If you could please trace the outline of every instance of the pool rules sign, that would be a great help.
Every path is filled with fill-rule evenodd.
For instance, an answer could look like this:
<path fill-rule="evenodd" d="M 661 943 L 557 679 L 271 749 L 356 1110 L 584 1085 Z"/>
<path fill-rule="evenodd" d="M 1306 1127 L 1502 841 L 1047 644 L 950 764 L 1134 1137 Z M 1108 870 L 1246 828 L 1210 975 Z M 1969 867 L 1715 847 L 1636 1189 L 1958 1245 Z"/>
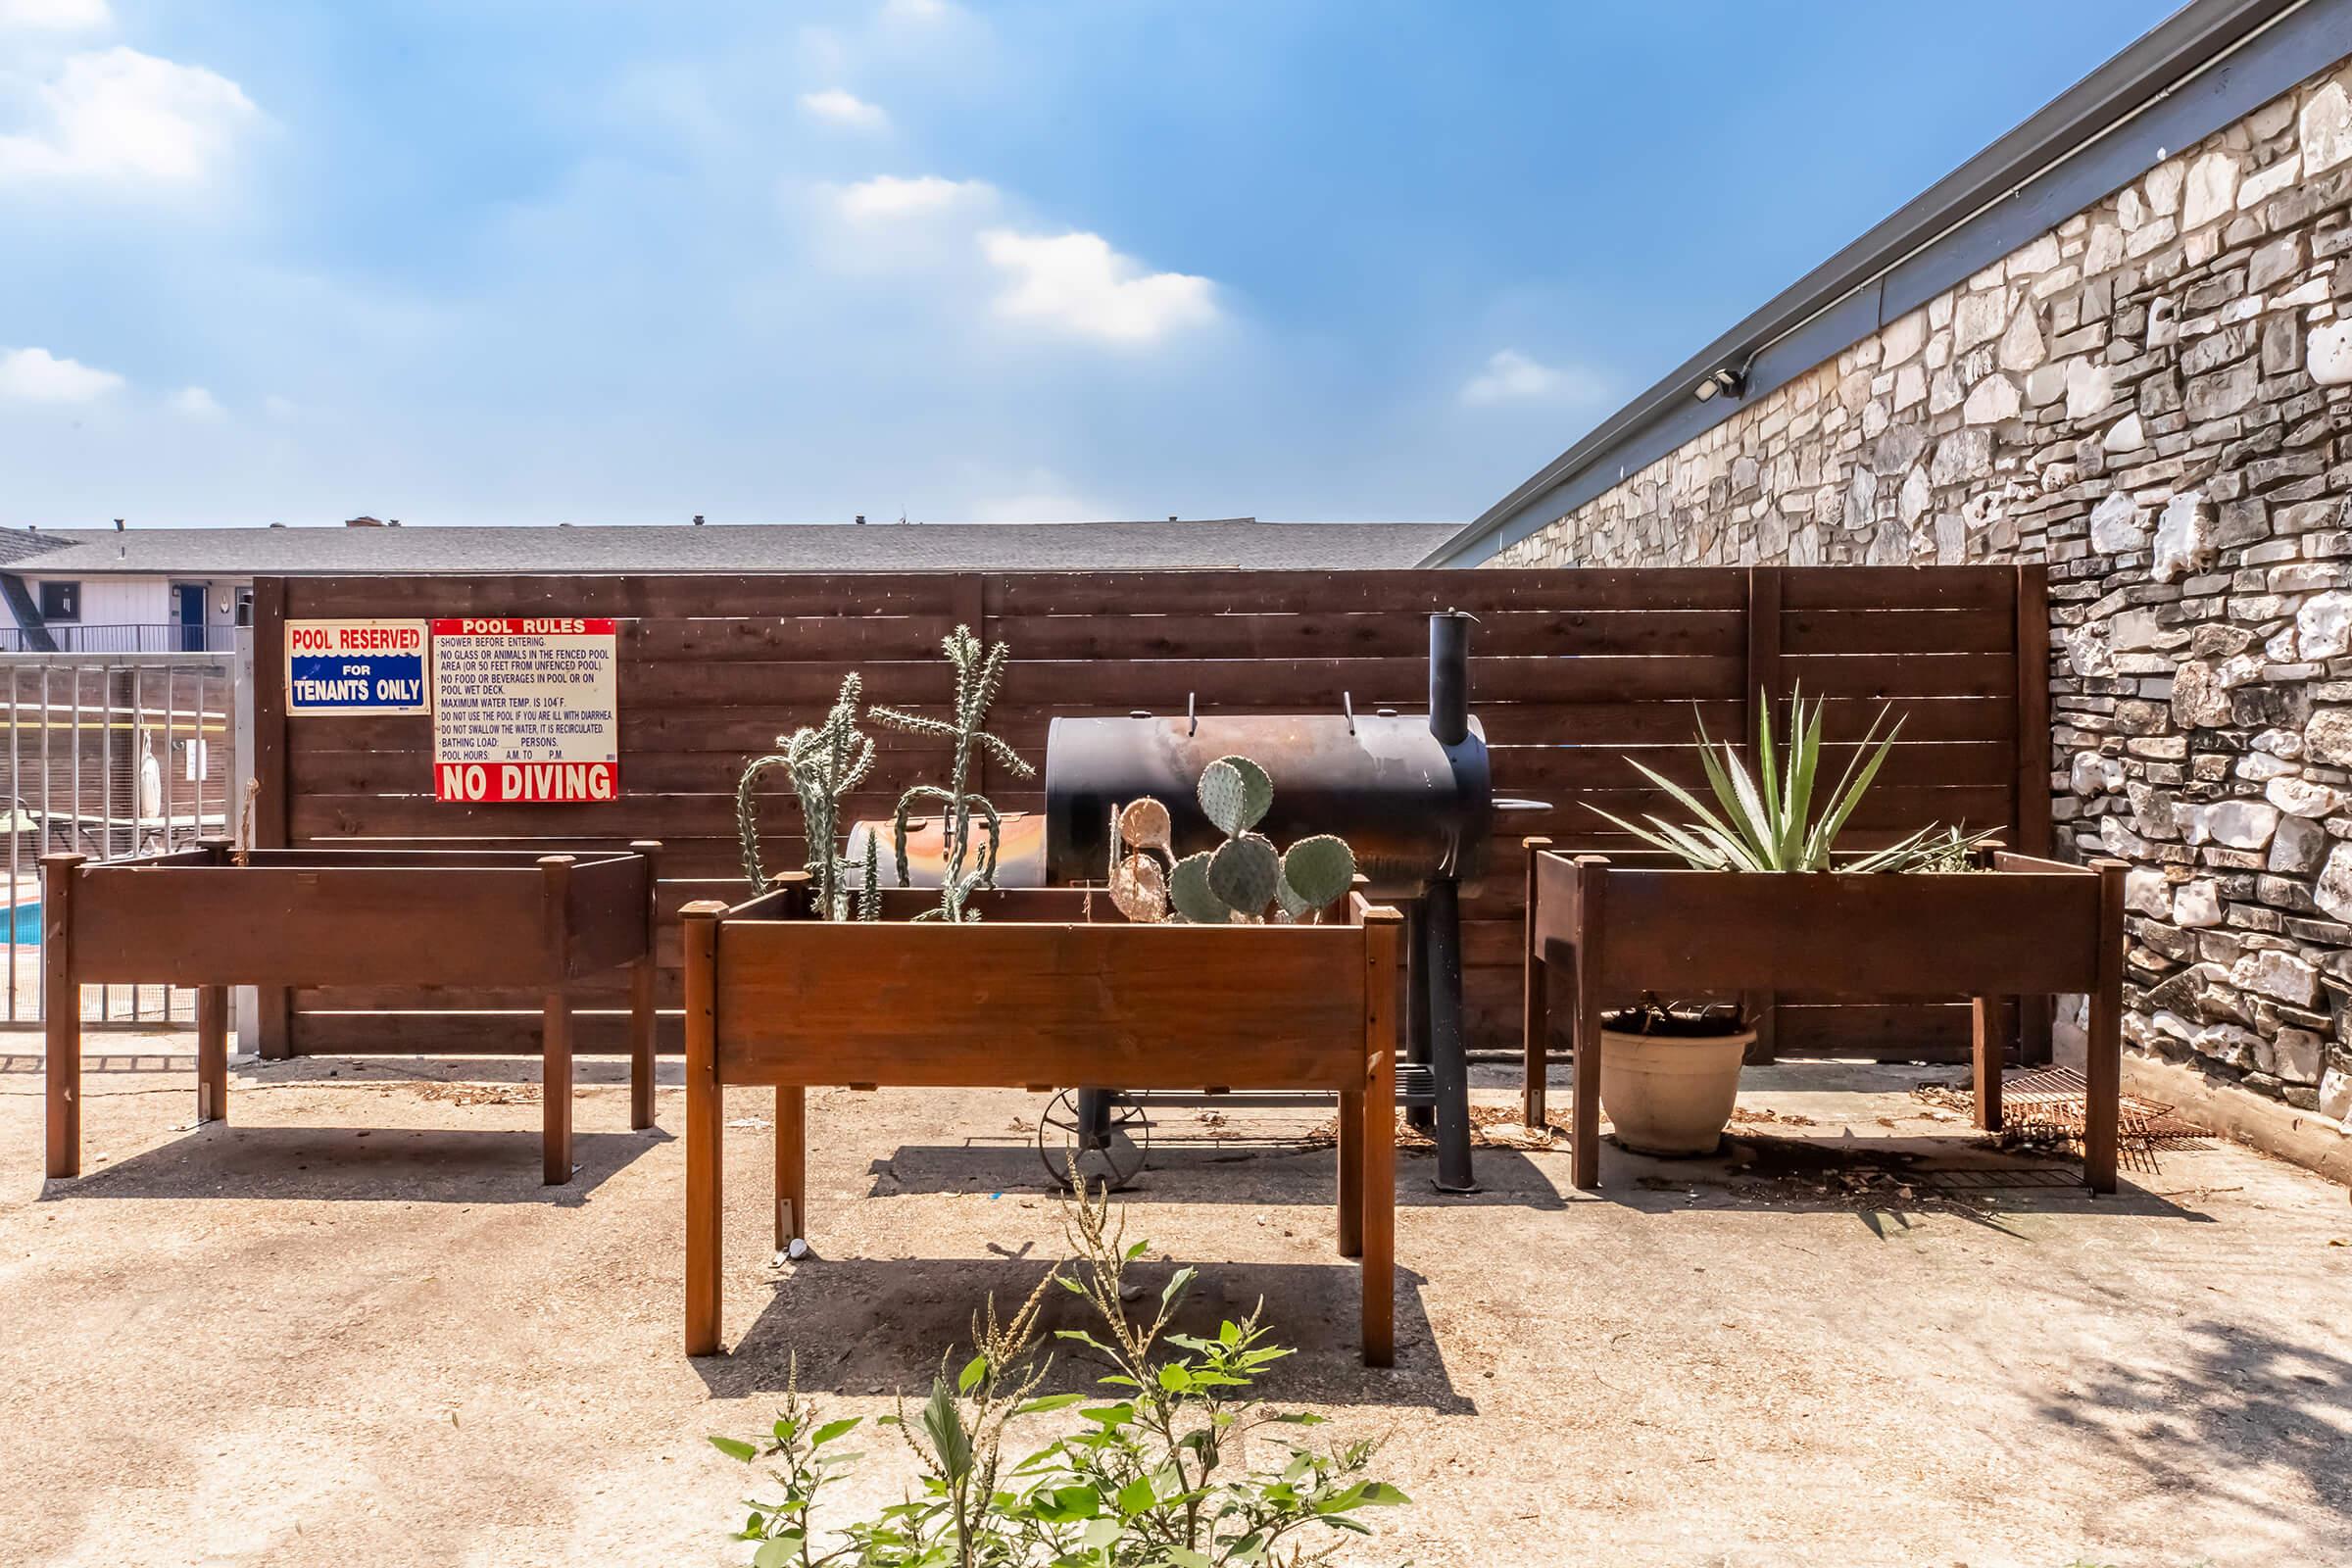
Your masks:
<path fill-rule="evenodd" d="M 617 799 L 616 624 L 610 618 L 443 618 L 431 621 L 435 798 L 467 804 L 606 802 Z"/>

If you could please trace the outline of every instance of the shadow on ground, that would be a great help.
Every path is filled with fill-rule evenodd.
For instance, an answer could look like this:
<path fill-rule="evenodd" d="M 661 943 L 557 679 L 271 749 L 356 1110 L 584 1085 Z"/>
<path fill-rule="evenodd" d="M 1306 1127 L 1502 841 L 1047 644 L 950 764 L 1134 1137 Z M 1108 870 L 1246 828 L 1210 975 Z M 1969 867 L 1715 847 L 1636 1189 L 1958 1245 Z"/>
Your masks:
<path fill-rule="evenodd" d="M 542 1186 L 539 1131 L 477 1131 L 405 1128 L 254 1127 L 211 1122 L 124 1159 L 86 1170 L 80 1178 L 49 1180 L 42 1189 L 41 1200 L 218 1198 L 305 1200 L 546 1203 L 564 1207 L 583 1203 L 596 1187 L 671 1136 L 656 1128 L 638 1133 L 574 1132 L 574 1177 L 566 1186 Z"/>
<path fill-rule="evenodd" d="M 1276 1191 L 1256 1186 L 1247 1202 L 1328 1206 L 1336 1203 L 1337 1154 L 1332 1145 L 1303 1140 L 1273 1142 L 1255 1138 L 1154 1143 L 1144 1170 L 1120 1192 L 1132 1203 L 1234 1203 L 1234 1184 L 1246 1169 L 1253 1183 L 1280 1183 Z M 956 1145 L 906 1145 L 868 1165 L 874 1180 L 867 1196 L 986 1192 L 1056 1193 L 1063 1189 L 1031 1144 L 975 1142 Z M 1551 1180 L 1524 1152 L 1486 1147 L 1476 1151 L 1477 1193 L 1441 1195 L 1433 1188 L 1434 1158 L 1425 1151 L 1397 1150 L 1396 1200 L 1400 1205 L 1494 1206 L 1558 1211 L 1565 1205 Z"/>
<path fill-rule="evenodd" d="M 2237 1323 L 2207 1319 L 2186 1326 L 2188 1352 L 2168 1354 L 2162 1367 L 2119 1361 L 2075 1375 L 2061 1398 L 2045 1398 L 2035 1407 L 2038 1417 L 2090 1438 L 2169 1491 L 2201 1495 L 2219 1489 L 2255 1513 L 2283 1515 L 2270 1478 L 2254 1484 L 2268 1466 L 2285 1467 L 2301 1477 L 2316 1499 L 2346 1520 L 2352 1514 L 2352 1362 L 2306 1343 L 2292 1343 Z"/>
<path fill-rule="evenodd" d="M 2081 1161 L 1992 1149 L 1978 1141 L 1944 1136 L 1852 1138 L 1825 1128 L 1818 1137 L 1733 1132 L 1718 1154 L 1698 1159 L 1662 1159 L 1625 1150 L 1608 1137 L 1602 1140 L 1601 1186 L 1591 1197 L 1642 1212 L 1663 1213 L 1703 1206 L 1799 1212 L 1853 1211 L 1878 1235 L 1908 1228 L 1910 1215 L 1932 1212 L 1958 1216 L 2002 1231 L 2001 1213 L 2075 1213 L 2213 1223 L 2213 1216 L 2156 1194 L 2126 1175 L 2113 1195 L 2092 1195 L 2083 1184 Z"/>
<path fill-rule="evenodd" d="M 970 1344 L 972 1320 L 992 1297 L 1005 1314 L 1037 1288 L 1049 1260 L 1029 1255 L 985 1259 L 833 1259 L 811 1254 L 776 1283 L 773 1296 L 729 1354 L 697 1359 L 694 1366 L 713 1396 L 730 1398 L 782 1390 L 795 1378 L 804 1393 L 926 1395 L 944 1351 Z M 1407 1406 L 1447 1414 L 1475 1414 L 1476 1406 L 1450 1381 L 1421 1302 L 1422 1275 L 1399 1267 L 1396 1277 L 1397 1366 L 1367 1369 L 1360 1359 L 1358 1274 L 1354 1264 L 1337 1258 L 1328 1263 L 1216 1263 L 1202 1265 L 1173 1325 L 1175 1332 L 1212 1337 L 1221 1321 L 1243 1319 L 1265 1300 L 1274 1342 L 1295 1349 L 1260 1386 L 1265 1397 L 1280 1402 Z M 1038 1342 L 1054 1355 L 1044 1392 L 1092 1392 L 1104 1367 L 1080 1347 L 1054 1341 L 1054 1330 L 1098 1327 L 1088 1304 L 1066 1290 L 1049 1286 L 1043 1298 Z M 1127 1273 L 1137 1313 L 1152 1311 L 1177 1264 L 1138 1262 Z M 856 1332 L 812 1331 L 811 1325 L 853 1324 Z"/>

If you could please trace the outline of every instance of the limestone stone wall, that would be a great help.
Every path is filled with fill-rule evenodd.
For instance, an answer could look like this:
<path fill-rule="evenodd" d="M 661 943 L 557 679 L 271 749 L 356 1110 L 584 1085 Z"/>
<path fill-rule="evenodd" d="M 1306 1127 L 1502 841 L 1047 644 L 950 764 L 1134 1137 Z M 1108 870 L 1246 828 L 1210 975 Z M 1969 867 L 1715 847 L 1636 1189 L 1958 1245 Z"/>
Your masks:
<path fill-rule="evenodd" d="M 2053 626 L 2054 778 L 2060 846 L 2132 860 L 2129 1039 L 2135 1045 L 2342 1121 L 2352 1113 L 2352 69 L 2340 66 L 2145 172 L 2142 177 L 1499 555 L 1494 565 L 2049 562 Z"/>

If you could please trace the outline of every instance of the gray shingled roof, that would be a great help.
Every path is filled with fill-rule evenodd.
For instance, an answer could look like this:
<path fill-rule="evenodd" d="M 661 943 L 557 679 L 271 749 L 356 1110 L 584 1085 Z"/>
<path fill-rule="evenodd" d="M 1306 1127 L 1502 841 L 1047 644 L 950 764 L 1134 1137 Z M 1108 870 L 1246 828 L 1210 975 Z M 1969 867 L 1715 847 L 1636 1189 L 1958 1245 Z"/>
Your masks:
<path fill-rule="evenodd" d="M 0 565 L 10 565 L 34 556 L 52 552 L 64 547 L 65 541 L 54 535 L 47 535 L 28 530 L 0 528 Z"/>
<path fill-rule="evenodd" d="M 346 573 L 889 571 L 1241 567 L 1348 569 L 1411 566 L 1455 531 L 1450 523 L 1275 523 L 1241 519 L 984 524 L 875 524 L 129 528 L 0 531 L 0 564 L 45 574 L 314 575 Z M 5 553 L 35 537 L 46 546 L 28 561 Z"/>

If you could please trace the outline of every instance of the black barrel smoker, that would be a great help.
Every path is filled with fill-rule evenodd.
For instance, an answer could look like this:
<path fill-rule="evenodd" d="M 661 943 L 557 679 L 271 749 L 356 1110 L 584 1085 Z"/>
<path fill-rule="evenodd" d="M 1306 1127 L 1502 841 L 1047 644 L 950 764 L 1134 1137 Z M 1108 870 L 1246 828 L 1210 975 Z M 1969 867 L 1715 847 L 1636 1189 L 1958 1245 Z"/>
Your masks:
<path fill-rule="evenodd" d="M 1468 613 L 1449 611 L 1430 615 L 1428 713 L 1357 712 L 1346 697 L 1338 713 L 1277 715 L 1153 714 L 1052 720 L 1045 763 L 1047 881 L 1054 886 L 1102 881 L 1108 870 L 1112 812 L 1146 795 L 1169 807 L 1178 857 L 1223 842 L 1197 803 L 1196 783 L 1206 764 L 1229 754 L 1247 757 L 1264 768 L 1274 782 L 1273 808 L 1258 829 L 1280 845 L 1319 832 L 1347 839 L 1373 897 L 1404 905 L 1407 915 L 1408 1050 L 1398 1074 L 1398 1100 L 1418 1126 L 1435 1127 L 1440 1191 L 1474 1191 L 1464 1045 L 1459 896 L 1480 875 L 1494 809 L 1485 737 L 1468 705 Z M 1088 1090 L 1078 1095 L 1074 1129 L 1081 1151 L 1106 1137 L 1113 1115 L 1139 1107 L 1115 1091 Z M 1244 1096 L 1217 1096 L 1211 1103 L 1243 1103 Z"/>

